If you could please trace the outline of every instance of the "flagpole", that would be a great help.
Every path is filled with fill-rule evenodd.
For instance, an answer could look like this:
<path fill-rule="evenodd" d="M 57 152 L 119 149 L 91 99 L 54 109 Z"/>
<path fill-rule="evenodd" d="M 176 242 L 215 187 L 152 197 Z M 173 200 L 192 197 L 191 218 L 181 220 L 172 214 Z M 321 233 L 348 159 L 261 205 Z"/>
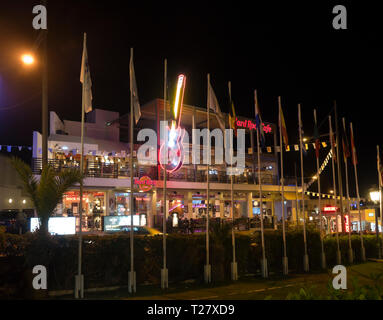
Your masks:
<path fill-rule="evenodd" d="M 79 211 L 79 230 L 78 253 L 78 273 L 75 279 L 75 298 L 84 298 L 84 277 L 82 273 L 82 218 L 83 186 L 83 179 L 81 179 L 80 184 L 80 189 L 79 194 L 80 192 Z M 84 129 L 85 107 L 85 83 L 82 84 L 82 102 L 81 125 L 81 146 L 80 169 L 80 176 L 83 177 L 83 165 L 84 143 Z M 84 33 L 83 44 L 83 48 L 87 47 L 86 46 L 86 33 Z M 85 82 L 85 74 L 84 76 L 84 82 Z"/>
<path fill-rule="evenodd" d="M 337 105 L 335 100 L 334 103 L 335 122 L 336 138 L 336 156 L 338 160 L 337 163 L 338 182 L 339 188 L 339 197 L 341 220 L 341 231 L 343 234 L 344 230 L 343 226 L 344 224 L 343 203 L 343 182 L 341 170 L 341 163 L 339 155 L 340 143 L 338 123 L 337 110 Z"/>
<path fill-rule="evenodd" d="M 297 179 L 297 175 L 296 162 L 294 162 L 295 179 L 295 186 L 296 186 L 295 190 L 296 198 L 295 202 L 296 212 L 297 230 L 299 226 L 299 218 L 298 201 L 298 190 Z"/>
<path fill-rule="evenodd" d="M 262 255 L 262 259 L 261 263 L 262 275 L 263 279 L 268 277 L 268 271 L 267 260 L 265 250 L 264 234 L 263 209 L 262 185 L 261 176 L 261 166 L 260 153 L 259 134 L 259 130 L 261 130 L 261 128 L 256 128 L 257 133 L 257 153 L 258 175 L 259 197 L 260 218 L 261 222 L 261 235 Z M 254 91 L 255 97 L 255 103 L 257 103 L 257 95 L 256 90 Z M 260 122 L 260 126 L 262 125 Z M 256 113 L 257 115 L 257 110 Z"/>
<path fill-rule="evenodd" d="M 133 78 L 132 74 L 133 52 L 133 48 L 131 48 L 130 53 L 131 53 L 130 74 L 130 190 L 130 218 L 131 222 L 130 235 L 130 251 L 131 255 L 130 264 L 130 271 L 128 275 L 129 279 L 128 288 L 130 293 L 136 293 L 136 275 L 134 269 L 134 235 L 133 224 L 134 206 L 133 202 L 134 200 L 133 196 L 134 182 L 133 177 L 134 179 L 133 164 L 133 136 L 134 132 L 133 128 L 134 124 L 133 117 L 134 112 L 133 99 L 133 82 L 132 84 Z"/>
<path fill-rule="evenodd" d="M 233 141 L 234 137 L 233 134 L 230 140 L 230 153 L 231 173 L 230 177 L 231 191 L 231 205 L 232 227 L 232 240 L 233 256 L 233 260 L 231 268 L 232 280 L 238 280 L 237 266 L 236 257 L 235 243 L 234 222 L 234 183 L 232 167 L 233 161 Z M 231 83 L 230 81 L 229 81 L 228 83 L 230 108 L 232 107 Z"/>
<path fill-rule="evenodd" d="M 379 145 L 377 145 L 377 154 L 378 158 L 377 167 L 378 172 L 379 188 L 379 195 L 380 209 L 381 227 L 383 228 L 383 211 L 382 192 L 382 177 L 380 161 L 380 156 Z M 382 229 L 382 233 L 381 254 L 383 254 L 383 231 Z"/>
<path fill-rule="evenodd" d="M 349 251 L 349 262 L 353 264 L 353 253 L 351 239 L 351 232 L 350 223 L 351 219 L 350 204 L 349 188 L 348 177 L 348 168 L 347 157 L 344 156 L 345 169 L 346 189 L 346 195 L 347 197 L 346 204 L 347 202 L 346 211 L 348 213 L 348 217 L 349 229 L 348 233 Z M 346 134 L 345 123 L 345 118 L 342 118 L 342 121 L 344 130 L 344 134 Z M 342 151 L 345 153 L 345 150 Z"/>
<path fill-rule="evenodd" d="M 320 230 L 321 250 L 321 265 L 322 269 L 326 269 L 326 259 L 324 250 L 323 237 L 323 231 L 324 233 L 323 226 L 323 219 L 321 207 L 321 193 L 320 182 L 319 161 L 319 150 L 316 150 L 316 159 L 317 171 L 318 191 L 319 195 L 318 200 L 318 206 L 320 214 Z M 317 128 L 317 124 L 316 109 L 314 109 L 314 116 L 315 128 Z M 316 142 L 314 147 L 319 149 L 319 146 Z M 318 134 L 318 139 L 319 137 L 319 132 Z"/>
<path fill-rule="evenodd" d="M 358 180 L 357 168 L 356 159 L 356 154 L 355 146 L 353 146 L 352 151 L 352 156 L 354 167 L 355 180 L 356 186 L 357 200 L 357 204 L 359 219 L 360 230 L 361 252 L 361 257 L 363 262 L 367 261 L 366 260 L 365 249 L 364 247 L 363 236 L 361 225 L 361 217 L 360 202 L 360 198 Z M 354 141 L 353 127 L 351 121 L 350 123 L 350 128 L 353 141 Z M 351 218 L 349 218 L 350 222 Z"/>
<path fill-rule="evenodd" d="M 284 181 L 283 160 L 283 153 L 282 132 L 282 115 L 281 98 L 279 95 L 278 99 L 279 111 L 279 122 L 280 144 L 280 152 L 281 172 L 281 176 L 282 198 L 282 224 L 283 246 L 283 254 L 284 252 L 282 263 L 283 261 L 283 274 L 286 275 L 288 274 L 288 261 L 286 243 L 285 219 L 285 215 L 284 194 Z"/>
<path fill-rule="evenodd" d="M 167 177 L 166 167 L 167 159 L 167 153 L 165 153 L 165 158 L 163 170 L 164 177 L 163 192 L 163 268 L 161 271 L 161 288 L 163 289 L 168 288 L 168 271 L 166 263 L 167 262 L 166 247 L 166 230 L 167 208 L 167 195 L 166 197 Z M 167 128 L 166 124 L 167 98 L 167 59 L 165 59 L 164 64 L 164 110 L 163 114 L 164 118 L 164 124 L 165 128 L 164 133 L 164 137 L 165 149 L 167 145 Z"/>
<path fill-rule="evenodd" d="M 301 111 L 301 107 L 299 103 L 298 106 L 298 119 L 299 127 L 300 149 L 301 169 L 301 173 L 302 195 L 302 201 L 303 223 L 303 227 L 304 249 L 304 255 L 303 259 L 304 269 L 305 272 L 309 272 L 309 259 L 307 251 L 306 227 L 306 219 L 304 202 L 305 188 L 304 182 L 303 163 L 303 149 L 302 132 Z"/>
<path fill-rule="evenodd" d="M 340 265 L 341 263 L 341 254 L 339 240 L 339 230 L 338 219 L 338 215 L 336 212 L 336 231 L 337 251 L 337 264 Z M 334 154 L 332 154 L 332 166 L 333 184 L 334 193 L 335 201 L 335 205 L 337 205 L 337 199 L 336 182 L 335 171 Z M 330 137 L 330 141 L 332 148 L 332 153 L 334 152 L 335 147 L 333 144 L 333 136 L 331 119 L 331 115 L 330 114 L 329 119 Z M 339 161 L 339 157 L 338 160 L 336 161 Z"/>
<path fill-rule="evenodd" d="M 48 34 L 48 29 L 41 29 L 42 37 L 42 51 L 41 55 L 42 75 L 42 110 L 41 108 L 42 114 L 42 170 L 48 163 L 48 104 L 48 53 L 47 46 L 48 38 L 47 40 Z M 47 5 L 47 0 L 45 0 L 40 3 L 46 7 Z"/>
<path fill-rule="evenodd" d="M 210 74 L 208 74 L 207 77 L 208 86 L 207 89 L 207 124 L 208 128 L 207 133 L 207 141 L 208 139 L 207 148 L 207 153 L 208 157 L 207 162 L 207 204 L 206 231 L 206 264 L 204 268 L 204 276 L 206 284 L 211 282 L 211 266 L 209 262 L 209 212 L 210 196 L 209 173 L 209 167 L 211 155 L 210 148 L 210 108 L 209 104 L 210 94 L 209 90 L 210 80 Z"/>

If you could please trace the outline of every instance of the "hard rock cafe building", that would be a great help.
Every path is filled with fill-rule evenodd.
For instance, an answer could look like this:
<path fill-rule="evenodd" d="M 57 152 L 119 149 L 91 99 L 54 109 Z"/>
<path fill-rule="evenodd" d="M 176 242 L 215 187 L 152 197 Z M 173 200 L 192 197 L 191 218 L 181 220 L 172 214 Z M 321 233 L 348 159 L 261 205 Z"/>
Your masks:
<path fill-rule="evenodd" d="M 120 226 L 129 224 L 127 219 L 130 215 L 130 193 L 133 189 L 135 209 L 133 220 L 134 224 L 152 227 L 161 225 L 164 210 L 163 197 L 163 170 L 158 163 L 137 163 L 137 149 L 144 142 L 136 142 L 137 134 L 140 129 L 149 128 L 159 133 L 160 123 L 163 119 L 163 99 L 155 99 L 141 107 L 141 117 L 134 129 L 134 183 L 133 188 L 130 184 L 129 162 L 130 158 L 129 132 L 130 114 L 120 116 L 117 112 L 95 109 L 86 115 L 84 145 L 84 170 L 83 221 L 84 231 L 108 231 L 117 230 Z M 252 218 L 259 215 L 259 193 L 257 159 L 254 146 L 256 144 L 255 119 L 238 116 L 237 127 L 246 131 L 246 167 L 243 173 L 234 177 L 234 203 L 231 203 L 231 192 L 230 177 L 226 173 L 225 164 L 217 165 L 212 162 L 209 168 L 211 216 L 231 220 L 231 206 L 233 206 L 234 218 Z M 207 205 L 207 165 L 184 164 L 181 168 L 167 176 L 167 207 L 168 215 L 179 218 L 197 219 L 206 216 Z M 50 134 L 48 138 L 48 154 L 49 162 L 58 171 L 64 168 L 79 167 L 81 146 L 80 142 L 81 122 L 61 120 L 55 112 L 50 112 Z M 268 222 L 275 224 L 282 216 L 281 190 L 278 174 L 278 154 L 274 151 L 261 153 L 262 209 Z M 207 128 L 207 109 L 183 104 L 182 125 L 191 136 L 191 129 Z M 62 217 L 79 217 L 79 188 L 75 187 L 64 195 L 62 202 L 56 209 L 55 216 Z M 296 190 L 295 181 L 285 180 L 286 219 L 293 222 L 296 218 L 296 196 L 301 190 Z M 32 167 L 36 175 L 41 174 L 41 134 L 35 131 L 33 135 L 33 152 Z M 276 125 L 265 122 L 263 128 L 266 139 L 266 145 L 274 146 L 278 145 Z M 210 129 L 219 128 L 216 116 L 210 113 Z M 229 116 L 225 114 L 227 126 Z M 212 144 L 212 156 L 215 148 Z M 168 105 L 167 114 L 171 111 Z M 158 149 L 160 142 L 158 133 Z M 306 210 L 310 210 L 309 203 Z M 303 220 L 301 215 L 298 220 Z"/>

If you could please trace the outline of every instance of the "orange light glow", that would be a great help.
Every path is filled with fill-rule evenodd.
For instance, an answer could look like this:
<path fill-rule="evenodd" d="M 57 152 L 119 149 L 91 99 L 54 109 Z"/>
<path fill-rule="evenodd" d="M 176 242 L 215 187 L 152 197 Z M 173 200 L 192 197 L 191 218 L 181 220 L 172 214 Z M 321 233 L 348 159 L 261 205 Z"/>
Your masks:
<path fill-rule="evenodd" d="M 30 54 L 26 54 L 22 55 L 21 59 L 24 64 L 29 65 L 33 64 L 34 63 L 34 59 L 32 55 Z"/>
<path fill-rule="evenodd" d="M 177 88 L 174 106 L 173 110 L 174 112 L 174 118 L 177 119 L 179 114 L 179 110 L 181 109 L 183 101 L 184 86 L 186 78 L 183 74 L 182 74 L 178 76 Z"/>

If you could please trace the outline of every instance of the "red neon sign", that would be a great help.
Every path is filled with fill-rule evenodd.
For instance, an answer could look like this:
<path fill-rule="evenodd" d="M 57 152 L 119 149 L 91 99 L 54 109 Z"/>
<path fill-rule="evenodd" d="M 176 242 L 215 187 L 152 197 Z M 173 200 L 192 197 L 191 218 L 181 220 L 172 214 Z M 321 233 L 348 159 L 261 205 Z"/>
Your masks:
<path fill-rule="evenodd" d="M 345 232 L 349 232 L 350 230 L 350 226 L 349 215 L 345 215 L 344 218 L 344 220 Z"/>
<path fill-rule="evenodd" d="M 237 127 L 247 128 L 250 130 L 255 130 L 256 128 L 256 123 L 254 123 L 250 120 L 243 120 L 245 121 L 238 120 L 236 117 L 236 121 Z M 272 132 L 272 128 L 271 128 L 270 124 L 264 125 L 266 124 L 262 123 L 264 133 L 270 133 Z"/>
<path fill-rule="evenodd" d="M 185 133 L 185 129 L 181 128 L 180 125 L 182 113 L 183 100 L 185 87 L 186 76 L 182 74 L 178 76 L 178 78 L 176 94 L 174 106 L 172 110 L 174 120 L 172 120 L 171 127 L 166 127 L 168 137 L 166 146 L 164 141 L 162 144 L 159 151 L 160 159 L 160 164 L 162 168 L 171 173 L 178 170 L 182 166 L 184 158 L 184 152 L 182 144 L 182 141 Z"/>
<path fill-rule="evenodd" d="M 156 185 L 154 184 L 156 183 L 149 178 L 151 177 L 145 176 L 144 176 L 139 179 L 137 177 L 133 183 L 139 185 L 140 190 L 146 192 L 152 189 L 152 186 Z"/>
<path fill-rule="evenodd" d="M 334 213 L 338 211 L 338 207 L 334 206 L 327 206 L 323 208 L 323 211 L 327 213 Z"/>

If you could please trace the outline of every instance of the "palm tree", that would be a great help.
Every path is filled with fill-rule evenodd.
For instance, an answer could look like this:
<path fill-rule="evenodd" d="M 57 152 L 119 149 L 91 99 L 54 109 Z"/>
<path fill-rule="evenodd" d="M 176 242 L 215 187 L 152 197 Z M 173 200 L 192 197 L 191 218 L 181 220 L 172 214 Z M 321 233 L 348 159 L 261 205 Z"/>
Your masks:
<path fill-rule="evenodd" d="M 15 157 L 11 160 L 13 166 L 18 173 L 22 181 L 24 190 L 32 201 L 41 222 L 40 232 L 45 235 L 48 233 L 48 220 L 53 213 L 56 206 L 60 203 L 65 192 L 75 184 L 81 182 L 82 180 L 79 169 L 64 169 L 57 173 L 54 170 L 50 165 L 44 166 L 39 181 L 33 173 L 31 167 L 20 159 Z"/>

